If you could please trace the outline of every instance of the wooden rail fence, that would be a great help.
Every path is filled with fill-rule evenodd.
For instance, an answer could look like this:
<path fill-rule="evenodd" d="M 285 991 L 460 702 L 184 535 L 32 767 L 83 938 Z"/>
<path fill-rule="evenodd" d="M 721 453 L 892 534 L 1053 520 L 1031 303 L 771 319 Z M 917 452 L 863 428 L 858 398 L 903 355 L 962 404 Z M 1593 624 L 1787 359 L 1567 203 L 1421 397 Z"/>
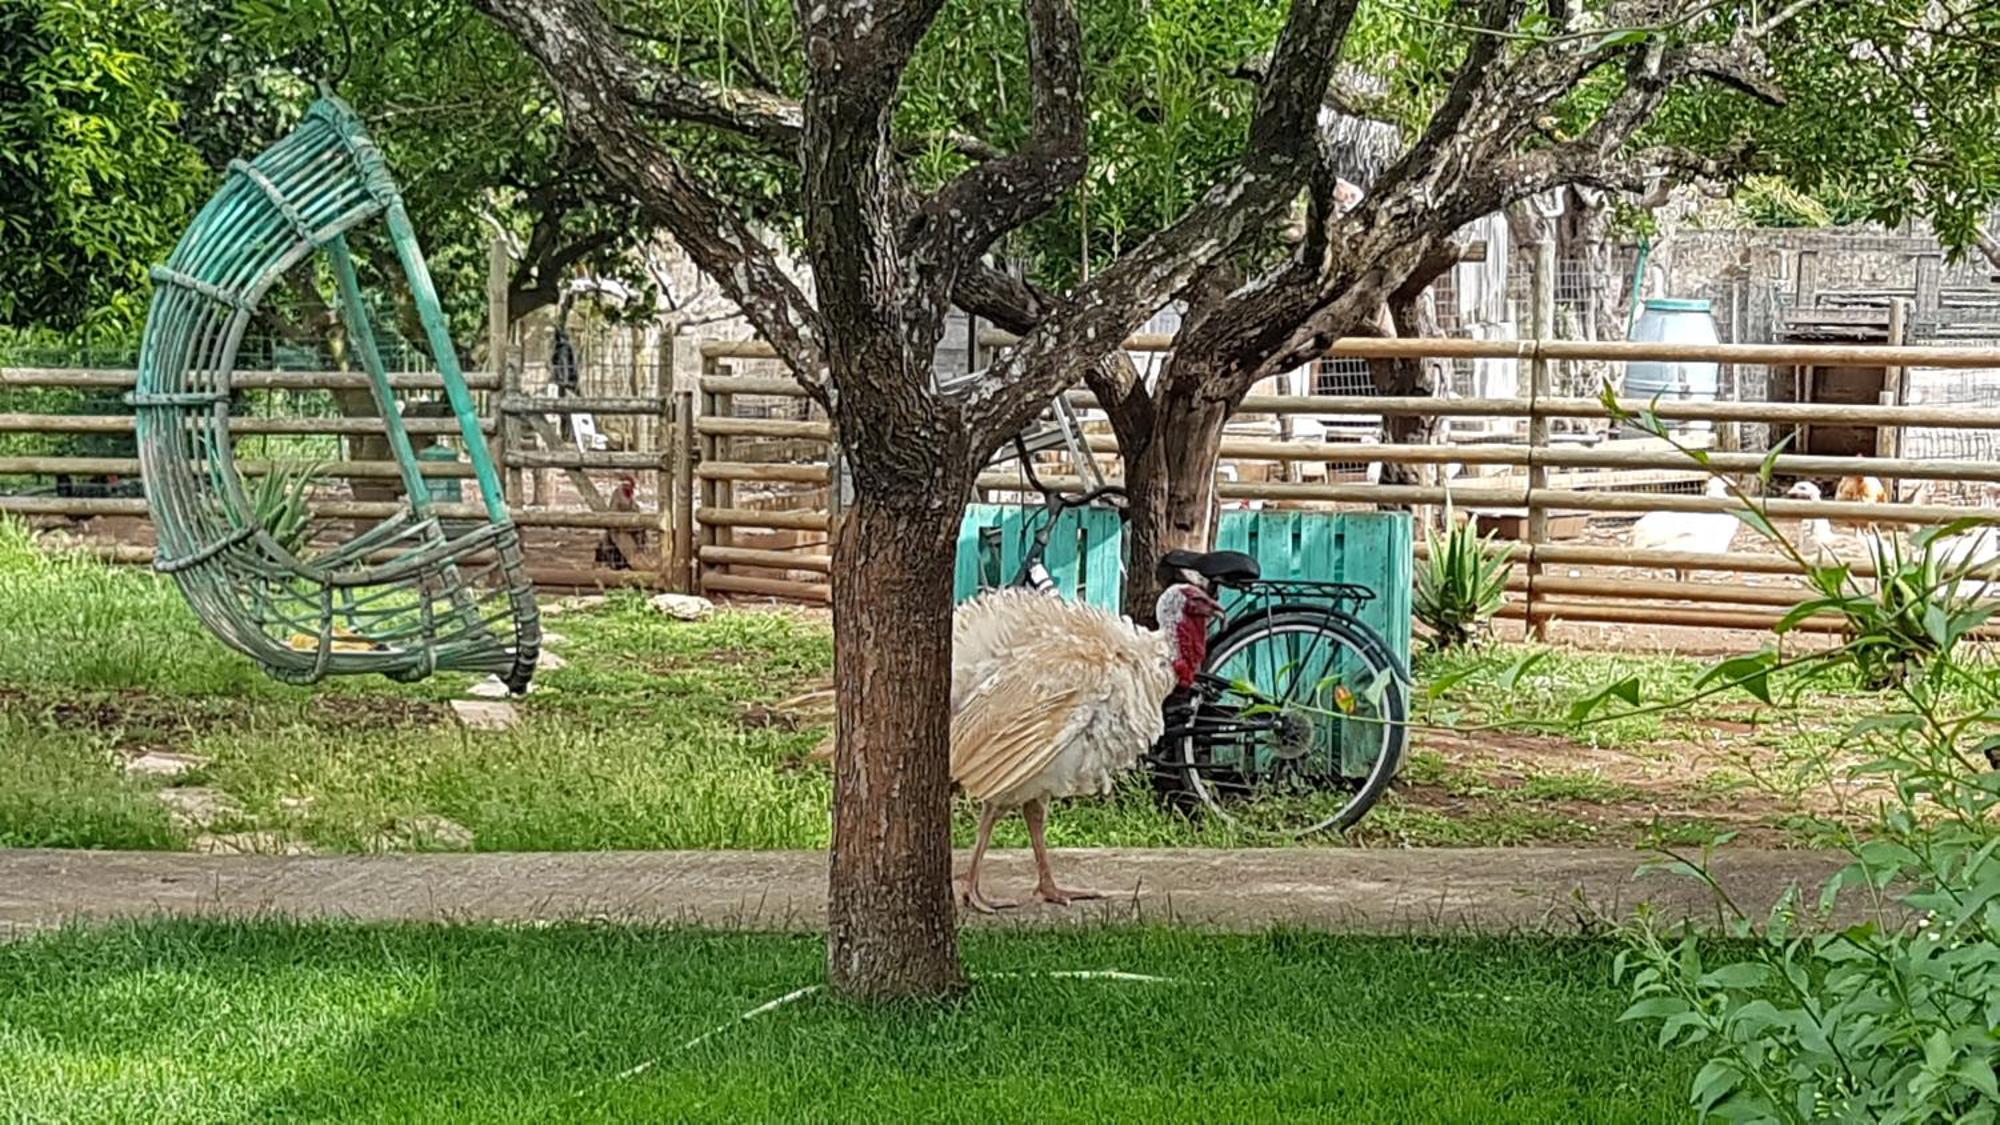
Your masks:
<path fill-rule="evenodd" d="M 655 545 L 634 571 L 550 564 L 534 568 L 537 580 L 564 587 L 630 585 L 826 602 L 834 486 L 830 425 L 807 408 L 803 391 L 789 379 L 735 372 L 735 364 L 774 358 L 769 346 L 749 341 L 704 343 L 694 386 L 653 395 L 548 398 L 521 393 L 517 373 L 469 373 L 516 520 L 525 527 L 645 534 Z M 1508 614 L 1535 623 L 1555 620 L 1765 628 L 1797 597 L 1797 587 L 1743 583 L 1740 577 L 1798 575 L 1797 562 L 1776 556 L 1687 554 L 1549 541 L 1543 517 L 1556 513 L 1718 512 L 1743 507 L 1733 499 L 1578 486 L 1579 474 L 1686 470 L 1692 463 L 1679 451 L 1631 442 L 1551 443 L 1547 420 L 1603 418 L 1600 401 L 1543 394 L 1544 380 L 1523 380 L 1529 392 L 1513 399 L 1259 394 L 1246 397 L 1239 415 L 1426 416 L 1519 419 L 1527 438 L 1488 444 L 1415 445 L 1225 437 L 1221 457 L 1232 462 L 1494 466 L 1525 470 L 1498 483 L 1482 477 L 1440 485 L 1379 485 L 1360 481 L 1218 480 L 1221 499 L 1307 506 L 1453 504 L 1463 510 L 1508 510 L 1529 515 L 1530 539 L 1509 547 L 1522 566 Z M 1369 338 L 1336 341 L 1333 356 L 1514 359 L 1537 366 L 1572 361 L 1686 360 L 1731 363 L 2000 368 L 2000 348 L 1662 344 Z M 1628 400 L 1624 405 L 1673 422 L 1807 423 L 2000 431 L 2000 409 L 1919 405 Z M 1773 463 L 1776 476 L 1824 478 L 1864 474 L 1906 481 L 1949 481 L 2000 486 L 2000 462 L 1783 454 Z M 1775 498 L 1765 501 L 1772 516 L 1911 527 L 1946 523 L 1975 511 L 1945 504 L 1864 504 Z M 656 416 L 663 439 L 657 449 L 594 450 L 561 443 L 548 417 L 585 414 Z M 25 516 L 144 516 L 140 499 L 4 494 L 0 511 Z M 55 387 L 119 392 L 134 385 L 129 369 L 0 368 L 0 388 Z M 137 458 L 3 456 L 0 476 L 136 476 Z M 0 413 L 0 433 L 121 434 L 132 429 L 129 415 Z M 373 418 L 245 417 L 233 424 L 243 434 L 351 437 L 381 432 Z M 237 372 L 233 384 L 244 389 L 319 391 L 366 387 L 359 372 Z M 650 474 L 658 499 L 653 510 L 612 510 L 591 473 Z M 1560 574 L 1555 566 L 1722 571 L 1740 579 L 1724 583 Z M 525 473 L 566 473 L 584 506 L 526 506 Z M 327 478 L 394 482 L 400 473 L 390 460 L 342 459 L 322 466 Z M 326 499 L 313 504 L 328 519 L 378 518 L 397 509 L 392 501 Z M 1710 451 L 1709 468 L 1749 478 L 1764 464 L 1757 453 Z M 1023 495 L 1024 482 L 1013 469 L 982 474 L 978 485 L 989 494 Z M 425 461 L 424 476 L 459 481 L 472 475 L 464 463 Z M 400 373 L 393 385 L 412 392 L 441 388 L 434 374 Z M 414 434 L 453 434 L 451 419 L 412 417 Z M 1141 336 L 1127 342 L 1133 351 L 1166 351 L 1172 338 Z M 744 406 L 760 399 L 783 416 L 747 417 Z M 114 545 L 106 557 L 136 562 L 144 552 Z M 1109 435 L 1092 434 L 1092 453 L 1116 453 Z M 477 506 L 443 506 L 447 517 L 477 518 Z M 270 461 L 245 459 L 237 467 L 252 474 L 270 471 Z M 1860 576 L 1872 574 L 1867 559 L 1846 560 Z M 1089 394 L 1070 396 L 1080 408 L 1096 405 Z M 1057 470 L 1044 479 L 1077 484 Z"/>

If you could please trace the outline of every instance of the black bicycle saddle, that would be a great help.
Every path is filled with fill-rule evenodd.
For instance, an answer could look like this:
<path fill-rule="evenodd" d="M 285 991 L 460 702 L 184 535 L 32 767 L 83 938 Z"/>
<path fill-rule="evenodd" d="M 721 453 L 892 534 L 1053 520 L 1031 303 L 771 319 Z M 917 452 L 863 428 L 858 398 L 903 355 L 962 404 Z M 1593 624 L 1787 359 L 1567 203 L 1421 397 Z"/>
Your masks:
<path fill-rule="evenodd" d="M 1180 550 L 1167 551 L 1161 558 L 1158 567 L 1158 575 L 1162 581 L 1171 581 L 1179 577 L 1182 571 L 1191 572 L 1212 583 L 1232 585 L 1254 581 L 1260 578 L 1261 570 L 1256 558 L 1242 552 L 1225 550 L 1203 553 Z"/>

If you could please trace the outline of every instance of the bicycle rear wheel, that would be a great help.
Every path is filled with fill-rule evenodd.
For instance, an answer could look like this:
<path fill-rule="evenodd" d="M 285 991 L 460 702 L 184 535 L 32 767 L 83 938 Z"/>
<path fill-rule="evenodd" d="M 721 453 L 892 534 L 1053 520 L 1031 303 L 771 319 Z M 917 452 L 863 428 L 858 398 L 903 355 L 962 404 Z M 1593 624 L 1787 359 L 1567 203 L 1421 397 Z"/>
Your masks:
<path fill-rule="evenodd" d="M 1401 766 L 1407 741 L 1407 675 L 1381 638 L 1362 623 L 1334 610 L 1292 605 L 1248 618 L 1225 630 L 1210 647 L 1203 690 L 1191 701 L 1178 737 L 1180 785 L 1211 815 L 1254 834 L 1293 836 L 1352 827 L 1377 802 Z"/>

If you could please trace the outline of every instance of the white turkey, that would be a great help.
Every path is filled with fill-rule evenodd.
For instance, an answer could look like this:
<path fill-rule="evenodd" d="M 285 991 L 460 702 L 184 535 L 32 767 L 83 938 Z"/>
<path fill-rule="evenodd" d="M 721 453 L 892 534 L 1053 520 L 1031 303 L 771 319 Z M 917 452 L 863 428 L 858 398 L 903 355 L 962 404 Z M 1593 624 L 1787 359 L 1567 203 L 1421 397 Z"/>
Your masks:
<path fill-rule="evenodd" d="M 1022 809 L 1037 864 L 1039 898 L 1058 904 L 1101 895 L 1060 887 L 1051 868 L 1044 831 L 1048 804 L 1052 799 L 1110 792 L 1118 775 L 1131 768 L 1163 733 L 1163 703 L 1176 687 L 1191 687 L 1205 657 L 1208 624 L 1219 607 L 1199 585 L 1170 585 L 1157 602 L 1158 631 L 1148 630 L 1103 609 L 1022 589 L 1000 590 L 962 606 L 955 617 L 950 768 L 954 782 L 983 806 L 975 849 L 959 888 L 961 902 L 985 913 L 1010 904 L 988 900 L 979 889 L 979 869 L 997 819 L 1009 809 Z"/>
<path fill-rule="evenodd" d="M 1718 555 L 1727 553 L 1741 523 L 1732 512 L 1685 512 L 1657 511 L 1648 513 L 1635 522 L 1630 531 L 1630 545 L 1633 550 Z M 1710 497 L 1728 496 L 1728 486 L 1719 478 L 1710 478 L 1704 492 Z M 1688 573 L 1686 567 L 1672 567 L 1671 571 L 1678 581 L 1685 581 Z"/>

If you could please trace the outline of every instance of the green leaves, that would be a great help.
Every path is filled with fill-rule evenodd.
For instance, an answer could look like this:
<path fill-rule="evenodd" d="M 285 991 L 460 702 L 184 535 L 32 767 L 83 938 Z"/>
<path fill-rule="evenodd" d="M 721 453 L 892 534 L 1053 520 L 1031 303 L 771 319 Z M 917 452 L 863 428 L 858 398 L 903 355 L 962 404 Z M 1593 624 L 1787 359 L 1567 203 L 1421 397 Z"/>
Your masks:
<path fill-rule="evenodd" d="M 1473 642 L 1505 603 L 1507 581 L 1512 572 L 1512 545 L 1495 548 L 1492 532 L 1482 538 L 1469 521 L 1456 522 L 1448 496 L 1443 513 L 1448 528 L 1441 538 L 1433 531 L 1426 531 L 1426 557 L 1418 562 L 1413 608 L 1418 619 L 1432 631 L 1432 645 L 1443 650 Z"/>
<path fill-rule="evenodd" d="M 1590 719 L 1601 707 L 1614 700 L 1620 700 L 1633 707 L 1638 706 L 1641 696 L 1641 682 L 1634 676 L 1616 681 L 1579 699 L 1571 706 L 1568 717 L 1572 723 L 1580 723 Z"/>
<path fill-rule="evenodd" d="M 168 252 L 206 181 L 207 174 L 179 133 L 180 107 L 173 88 L 187 74 L 189 53 L 181 24 L 160 5 L 142 0 L 17 0 L 0 6 L 0 324 L 111 332 L 127 329 L 141 316 L 146 269 Z"/>
<path fill-rule="evenodd" d="M 1719 681 L 1741 689 L 1766 705 L 1774 703 L 1770 687 L 1770 674 L 1780 660 L 1775 649 L 1766 649 L 1754 654 L 1735 657 L 1725 660 L 1705 671 L 1696 681 L 1696 687 L 1700 688 Z"/>

